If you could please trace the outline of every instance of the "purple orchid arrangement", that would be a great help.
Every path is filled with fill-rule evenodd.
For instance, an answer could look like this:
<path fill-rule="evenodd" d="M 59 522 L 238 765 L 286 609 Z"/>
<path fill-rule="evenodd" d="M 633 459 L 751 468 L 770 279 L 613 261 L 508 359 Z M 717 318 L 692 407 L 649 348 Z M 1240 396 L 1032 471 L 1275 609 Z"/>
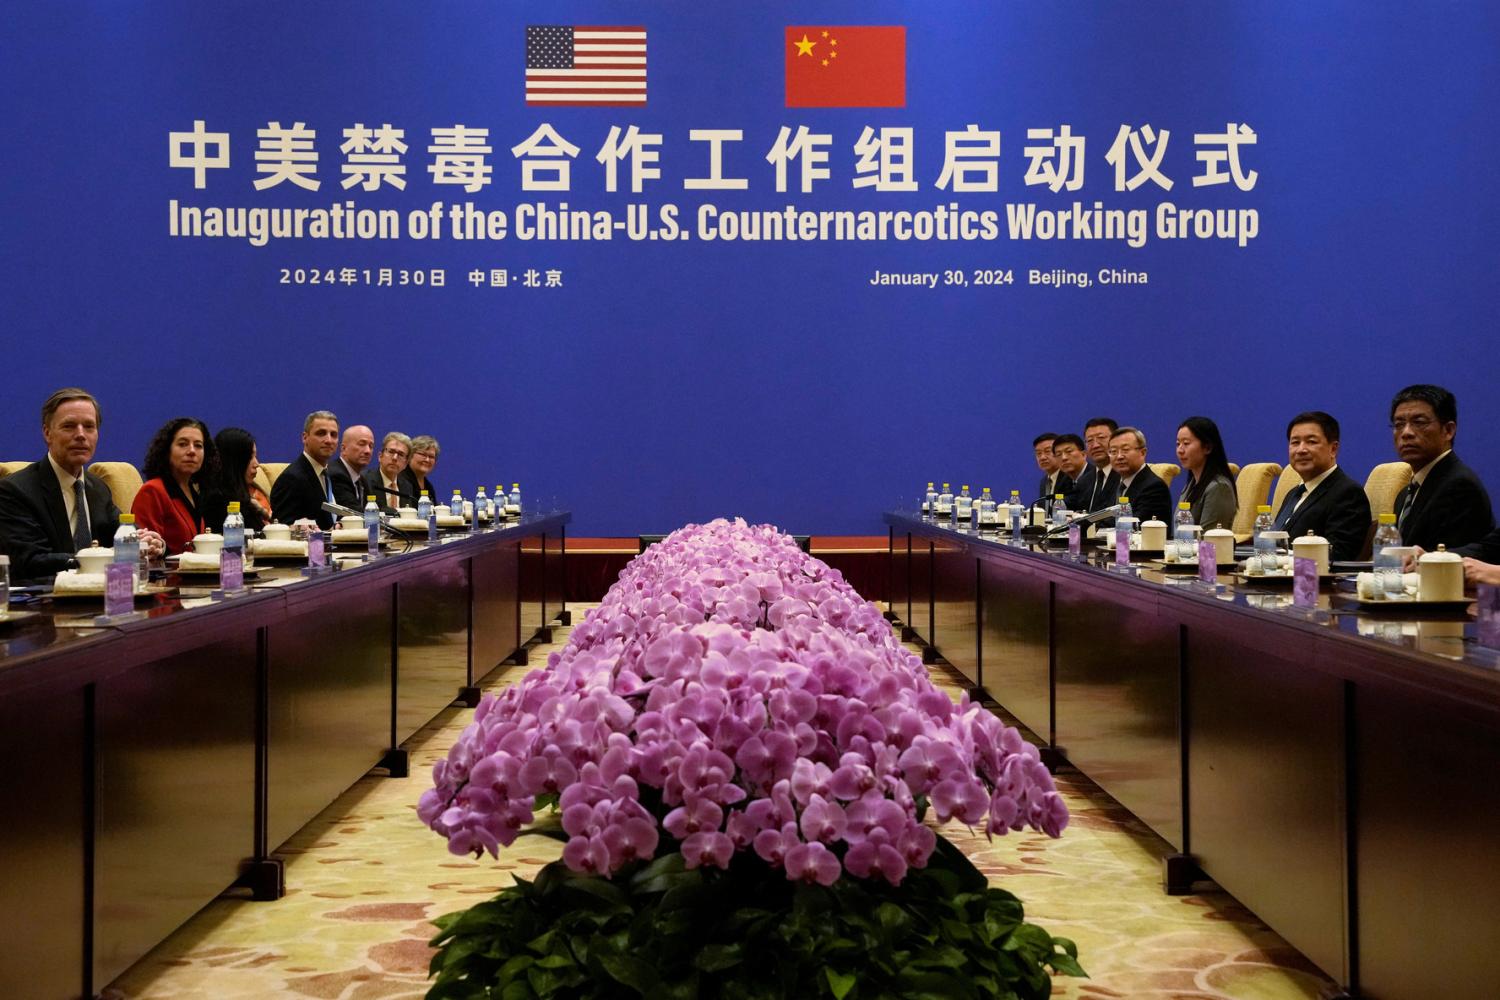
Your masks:
<path fill-rule="evenodd" d="M 498 853 L 535 820 L 538 803 L 556 802 L 567 841 L 562 860 L 574 871 L 608 876 L 633 861 L 654 858 L 665 834 L 689 866 L 727 868 L 738 852 L 751 852 L 790 879 L 832 885 L 842 874 L 900 884 L 910 867 L 924 867 L 936 844 L 936 833 L 921 820 L 929 804 L 939 821 L 955 819 L 993 835 L 1029 826 L 1056 838 L 1068 822 L 1068 812 L 1034 746 L 965 695 L 957 705 L 933 685 L 919 659 L 903 647 L 878 608 L 783 532 L 738 520 L 683 527 L 636 558 L 546 665 L 497 696 L 486 696 L 419 802 L 418 815 L 459 854 Z"/>

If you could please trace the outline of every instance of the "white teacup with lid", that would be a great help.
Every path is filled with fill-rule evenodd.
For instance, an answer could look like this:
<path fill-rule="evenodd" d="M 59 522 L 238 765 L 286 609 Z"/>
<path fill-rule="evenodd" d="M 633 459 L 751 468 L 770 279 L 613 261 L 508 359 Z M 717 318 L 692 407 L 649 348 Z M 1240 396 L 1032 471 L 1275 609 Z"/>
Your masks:
<path fill-rule="evenodd" d="M 1149 551 L 1164 550 L 1166 546 L 1167 530 L 1167 525 L 1161 521 L 1153 518 L 1142 523 L 1140 527 L 1141 549 Z"/>
<path fill-rule="evenodd" d="M 340 527 L 347 530 L 357 530 L 363 527 L 363 515 L 353 514 L 341 516 L 339 523 Z"/>
<path fill-rule="evenodd" d="M 397 509 L 397 514 L 399 518 L 406 519 L 417 519 L 417 508 L 404 506 Z"/>
<path fill-rule="evenodd" d="M 265 539 L 271 541 L 285 541 L 290 540 L 291 534 L 291 527 L 287 525 L 277 522 L 273 522 L 265 525 L 262 529 L 262 534 Z"/>
<path fill-rule="evenodd" d="M 114 553 L 113 549 L 100 547 L 96 542 L 88 548 L 78 551 L 75 557 L 79 565 L 79 572 L 93 574 L 103 574 L 113 561 Z"/>
<path fill-rule="evenodd" d="M 220 553 L 223 545 L 223 536 L 217 533 L 205 532 L 194 536 L 192 540 L 192 546 L 195 553 L 212 556 Z"/>
<path fill-rule="evenodd" d="M 1441 543 L 1435 551 L 1425 553 L 1418 559 L 1418 599 L 1422 601 L 1456 601 L 1463 600 L 1464 574 L 1462 557 L 1448 551 Z"/>
<path fill-rule="evenodd" d="M 1214 544 L 1216 562 L 1221 565 L 1232 563 L 1234 559 L 1234 533 L 1230 530 L 1222 528 L 1212 528 L 1203 533 L 1203 539 Z"/>
<path fill-rule="evenodd" d="M 1306 535 L 1297 538 L 1292 541 L 1292 554 L 1294 558 L 1310 558 L 1316 561 L 1318 575 L 1325 575 L 1329 573 L 1330 561 L 1330 545 L 1328 540 L 1309 531 Z"/>

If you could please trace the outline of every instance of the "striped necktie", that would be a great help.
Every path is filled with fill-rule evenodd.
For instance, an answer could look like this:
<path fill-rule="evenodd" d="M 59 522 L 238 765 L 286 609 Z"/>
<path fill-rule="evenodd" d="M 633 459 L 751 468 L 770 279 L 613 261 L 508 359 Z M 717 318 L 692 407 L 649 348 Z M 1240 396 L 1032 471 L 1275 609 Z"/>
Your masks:
<path fill-rule="evenodd" d="M 86 496 L 82 476 L 73 483 L 74 507 L 73 539 L 75 550 L 81 550 L 89 547 L 92 540 L 90 531 Z"/>
<path fill-rule="evenodd" d="M 1402 506 L 1401 512 L 1398 521 L 1398 531 L 1404 529 L 1404 525 L 1412 509 L 1416 497 L 1420 489 L 1421 483 L 1414 480 L 1411 485 L 1405 502 Z"/>

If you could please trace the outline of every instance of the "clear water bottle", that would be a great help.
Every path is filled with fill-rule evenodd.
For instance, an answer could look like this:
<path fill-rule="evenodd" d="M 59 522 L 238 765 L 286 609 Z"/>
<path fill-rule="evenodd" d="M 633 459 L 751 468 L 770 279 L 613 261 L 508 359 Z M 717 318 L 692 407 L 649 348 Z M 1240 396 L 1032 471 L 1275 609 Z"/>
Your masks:
<path fill-rule="evenodd" d="M 1119 509 L 1115 519 L 1115 529 L 1117 536 L 1119 532 L 1133 533 L 1137 528 L 1137 520 L 1134 516 L 1132 507 L 1128 497 L 1122 495 L 1117 502 Z"/>
<path fill-rule="evenodd" d="M 1253 528 L 1253 545 L 1262 573 L 1277 573 L 1280 567 L 1274 538 L 1268 535 L 1274 524 L 1270 505 L 1262 504 L 1257 506 L 1257 514 Z"/>
<path fill-rule="evenodd" d="M 491 507 L 493 520 L 497 522 L 506 516 L 508 504 L 508 495 L 503 488 L 503 484 L 496 484 Z"/>
<path fill-rule="evenodd" d="M 134 585 L 138 586 L 142 581 L 140 562 L 141 555 L 138 530 L 135 525 L 135 516 L 131 514 L 120 514 L 120 523 L 113 540 L 113 562 L 131 566 Z"/>
<path fill-rule="evenodd" d="M 380 530 L 380 510 L 374 495 L 367 495 L 367 502 L 363 511 L 363 522 L 367 535 L 367 551 L 372 556 L 378 554 Z"/>
<path fill-rule="evenodd" d="M 923 497 L 921 505 L 921 513 L 925 516 L 933 516 L 935 505 L 936 507 L 937 495 L 934 482 L 928 482 Z"/>
<path fill-rule="evenodd" d="M 417 514 L 420 519 L 424 521 L 428 520 L 432 513 L 433 505 L 428 490 L 421 490 L 417 507 Z"/>
<path fill-rule="evenodd" d="M 239 552 L 243 558 L 245 550 L 245 525 L 239 502 L 232 502 L 228 505 L 223 527 L 223 541 L 222 546 L 225 551 Z"/>
<path fill-rule="evenodd" d="M 10 560 L 8 555 L 0 553 L 0 618 L 4 618 L 8 614 L 10 591 Z"/>
<path fill-rule="evenodd" d="M 1021 500 L 1019 490 L 1011 490 L 1008 504 L 1009 524 L 1011 534 L 1015 537 L 1019 537 L 1021 533 L 1025 516 L 1025 507 Z"/>
<path fill-rule="evenodd" d="M 955 505 L 954 516 L 955 522 L 961 522 L 967 525 L 972 521 L 973 511 L 973 499 L 967 484 L 963 484 L 960 492 L 955 498 Z"/>
<path fill-rule="evenodd" d="M 1402 578 L 1402 557 L 1394 550 L 1402 544 L 1394 513 L 1381 513 L 1378 519 L 1378 527 L 1372 543 L 1373 557 L 1373 566 L 1377 582 L 1387 598 L 1400 598 L 1404 596 L 1404 586 Z"/>
<path fill-rule="evenodd" d="M 940 519 L 947 519 L 952 517 L 954 498 L 948 483 L 942 483 L 942 491 L 937 495 L 936 508 L 936 516 Z"/>
<path fill-rule="evenodd" d="M 464 501 L 460 490 L 455 488 L 449 502 L 450 514 L 455 515 L 461 518 L 464 516 Z"/>
<path fill-rule="evenodd" d="M 1195 559 L 1201 528 L 1194 523 L 1190 503 L 1180 502 L 1174 517 L 1173 537 L 1176 548 L 1176 554 L 1178 562 L 1193 562 Z"/>
<path fill-rule="evenodd" d="M 998 525 L 997 506 L 989 487 L 983 487 L 981 496 L 976 507 L 977 513 L 977 523 L 980 529 L 992 529 Z"/>
<path fill-rule="evenodd" d="M 507 514 L 519 516 L 522 511 L 522 499 L 520 487 L 518 482 L 513 482 L 511 491 L 507 500 L 506 510 Z"/>
<path fill-rule="evenodd" d="M 1050 519 L 1052 526 L 1059 527 L 1066 525 L 1069 520 L 1069 512 L 1063 493 L 1055 493 L 1052 499 L 1052 503 Z"/>
<path fill-rule="evenodd" d="M 482 518 L 488 514 L 490 509 L 490 502 L 483 486 L 477 487 L 474 503 L 474 519 L 475 527 L 477 528 Z"/>

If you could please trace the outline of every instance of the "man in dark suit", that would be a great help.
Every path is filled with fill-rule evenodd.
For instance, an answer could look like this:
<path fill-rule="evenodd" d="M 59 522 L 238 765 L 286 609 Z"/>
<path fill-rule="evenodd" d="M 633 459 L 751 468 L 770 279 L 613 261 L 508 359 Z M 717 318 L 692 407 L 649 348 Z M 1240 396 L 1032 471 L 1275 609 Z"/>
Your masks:
<path fill-rule="evenodd" d="M 407 466 L 412 440 L 402 432 L 388 432 L 383 439 L 376 463 L 365 471 L 361 487 L 366 497 L 372 495 L 377 498 L 377 503 L 384 512 L 394 514 L 401 505 L 415 506 L 418 497 L 408 495 L 403 488 L 401 475 Z"/>
<path fill-rule="evenodd" d="M 1490 499 L 1478 476 L 1452 452 L 1456 433 L 1457 408 L 1455 395 L 1440 386 L 1417 384 L 1398 391 L 1391 405 L 1390 418 L 1397 454 L 1414 469 L 1412 480 L 1396 499 L 1395 509 L 1402 541 L 1431 551 L 1441 543 L 1452 549 L 1483 538 L 1495 525 Z"/>
<path fill-rule="evenodd" d="M 1035 460 L 1042 473 L 1037 489 L 1037 495 L 1049 502 L 1056 490 L 1056 483 L 1060 474 L 1053 452 L 1053 446 L 1057 437 L 1055 433 L 1048 432 L 1038 435 L 1033 442 Z"/>
<path fill-rule="evenodd" d="M 347 507 L 363 510 L 366 494 L 363 483 L 364 474 L 369 470 L 374 445 L 373 432 L 368 426 L 355 425 L 344 429 L 339 456 L 329 463 L 328 468 L 336 502 Z"/>
<path fill-rule="evenodd" d="M 1107 417 L 1095 417 L 1086 422 L 1084 438 L 1087 457 L 1093 469 L 1093 475 L 1088 477 L 1086 493 L 1082 488 L 1085 484 L 1084 480 L 1078 480 L 1080 506 L 1075 508 L 1070 504 L 1071 509 L 1089 512 L 1095 512 L 1113 504 L 1118 494 L 1118 476 L 1113 471 L 1108 453 L 1112 436 L 1118 427 L 1117 421 Z"/>
<path fill-rule="evenodd" d="M 1064 434 L 1056 438 L 1053 443 L 1054 459 L 1058 468 L 1058 475 L 1053 492 L 1063 494 L 1069 510 L 1074 511 L 1086 509 L 1086 500 L 1079 497 L 1079 479 L 1087 475 L 1092 467 L 1086 458 L 1085 443 L 1081 437 L 1075 434 Z"/>
<path fill-rule="evenodd" d="M 1114 493 L 1103 507 L 1118 502 L 1122 497 L 1128 498 L 1133 516 L 1142 521 L 1154 519 L 1169 524 L 1171 520 L 1171 500 L 1169 488 L 1146 464 L 1147 444 L 1144 434 L 1134 427 L 1120 427 L 1111 435 L 1108 451 L 1113 471 Z"/>
<path fill-rule="evenodd" d="M 1308 411 L 1294 416 L 1288 426 L 1288 463 L 1303 480 L 1288 493 L 1274 521 L 1274 528 L 1288 532 L 1293 538 L 1313 533 L 1329 540 L 1331 559 L 1343 561 L 1356 560 L 1362 556 L 1369 538 L 1372 521 L 1368 499 L 1361 485 L 1336 465 L 1340 441 L 1340 426 L 1336 419 L 1323 411 Z"/>
<path fill-rule="evenodd" d="M 332 474 L 327 470 L 339 441 L 339 427 L 337 417 L 329 411 L 321 410 L 309 414 L 304 422 L 303 453 L 276 478 L 271 495 L 272 508 L 278 520 L 286 524 L 302 519 L 314 520 L 322 530 L 331 529 L 335 522 L 334 514 L 322 509 L 322 502 L 336 501 Z"/>
<path fill-rule="evenodd" d="M 64 388 L 51 395 L 42 408 L 42 429 L 48 452 L 44 458 L 0 481 L 0 538 L 18 579 L 42 579 L 76 566 L 75 552 L 96 542 L 108 548 L 119 525 L 119 514 L 106 484 L 85 470 L 97 447 L 100 415 L 97 400 L 81 388 Z M 158 533 L 145 528 L 138 532 L 143 553 L 153 557 L 163 553 L 164 543 Z"/>

